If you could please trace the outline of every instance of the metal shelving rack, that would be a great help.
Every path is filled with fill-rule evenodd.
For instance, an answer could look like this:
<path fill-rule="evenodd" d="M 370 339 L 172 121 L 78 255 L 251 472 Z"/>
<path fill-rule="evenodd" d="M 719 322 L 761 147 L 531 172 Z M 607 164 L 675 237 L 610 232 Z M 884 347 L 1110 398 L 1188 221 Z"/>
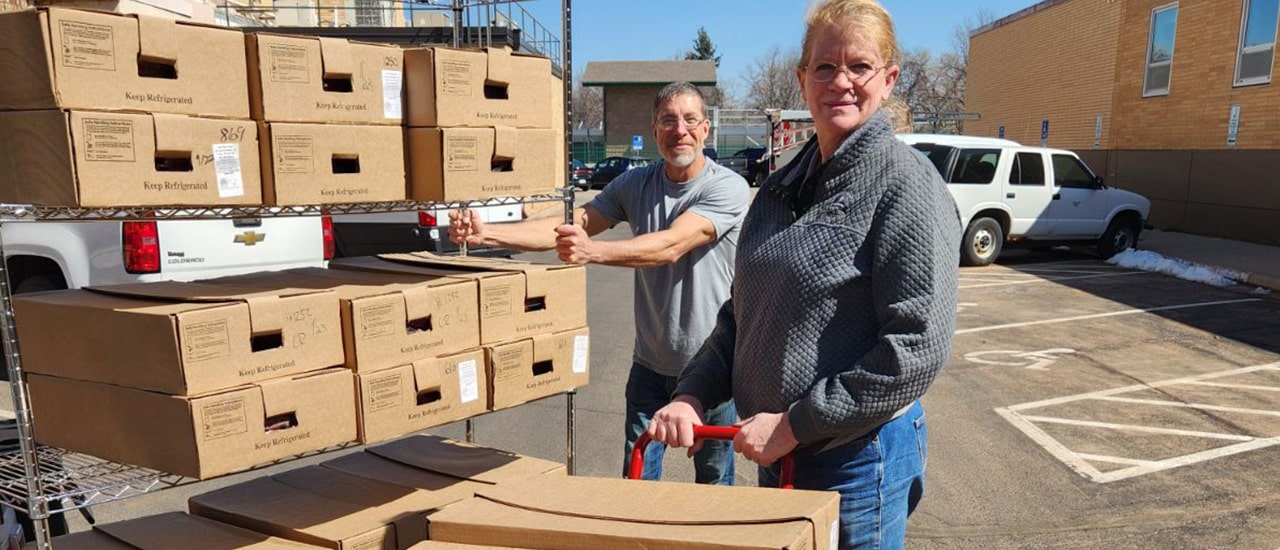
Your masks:
<path fill-rule="evenodd" d="M 25 380 L 12 303 L 12 291 L 2 239 L 0 242 L 0 338 L 13 401 L 18 448 L 0 451 L 0 504 L 26 512 L 33 521 L 36 550 L 51 550 L 49 520 L 53 502 L 59 502 L 65 512 L 200 481 L 37 444 L 34 438 L 35 425 Z M 43 221 L 97 221 L 222 219 L 403 212 L 539 202 L 563 201 L 566 223 L 573 223 L 574 188 L 568 181 L 553 194 L 523 198 L 503 198 L 471 201 L 435 202 L 408 201 L 276 207 L 272 206 L 207 206 L 73 208 L 0 203 L 0 223 L 37 223 Z M 565 108 L 565 156 L 566 176 L 570 175 L 572 102 L 571 0 L 561 0 L 562 32 L 561 53 Z M 575 443 L 576 437 L 575 390 L 567 390 L 566 455 L 569 474 L 576 471 Z M 517 0 L 452 0 L 455 10 Z M 263 467 L 357 445 L 353 442 L 259 465 Z M 474 438 L 470 419 L 465 429 L 468 442 Z"/>

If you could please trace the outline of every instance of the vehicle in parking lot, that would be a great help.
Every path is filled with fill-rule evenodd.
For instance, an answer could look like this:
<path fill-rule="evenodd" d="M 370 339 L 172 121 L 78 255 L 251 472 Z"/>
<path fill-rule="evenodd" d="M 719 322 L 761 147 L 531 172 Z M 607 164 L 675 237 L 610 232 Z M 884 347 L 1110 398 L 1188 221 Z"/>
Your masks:
<path fill-rule="evenodd" d="M 619 175 L 628 170 L 647 166 L 653 161 L 643 157 L 612 156 L 597 162 L 590 178 L 590 188 L 602 188 Z"/>
<path fill-rule="evenodd" d="M 939 171 L 956 201 L 964 230 L 960 260 L 966 265 L 986 265 L 996 260 L 1006 244 L 1052 245 L 1092 242 L 1103 259 L 1135 246 L 1150 210 L 1150 201 L 1139 194 L 1105 185 L 1077 155 L 1067 150 L 1025 146 L 1010 140 L 977 137 L 921 134 L 900 134 L 898 138 L 921 152 Z"/>
<path fill-rule="evenodd" d="M 579 189 L 585 190 L 589 188 L 589 179 L 593 170 L 585 165 L 586 164 L 575 158 L 571 160 L 570 173 L 570 177 L 572 185 Z"/>
<path fill-rule="evenodd" d="M 767 150 L 763 147 L 751 147 L 742 149 L 720 162 L 721 165 L 731 169 L 746 179 L 749 185 L 754 186 L 760 185 L 768 174 Z"/>

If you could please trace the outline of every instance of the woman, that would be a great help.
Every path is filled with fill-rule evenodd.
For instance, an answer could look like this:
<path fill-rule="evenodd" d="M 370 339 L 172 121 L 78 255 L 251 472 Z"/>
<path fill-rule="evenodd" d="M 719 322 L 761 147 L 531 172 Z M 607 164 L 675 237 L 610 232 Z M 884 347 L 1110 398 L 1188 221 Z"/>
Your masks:
<path fill-rule="evenodd" d="M 873 0 L 823 0 L 809 10 L 798 79 L 817 132 L 795 160 L 769 178 L 749 209 L 740 240 L 732 296 L 719 313 L 715 330 L 681 375 L 673 402 L 659 411 L 647 430 L 654 439 L 672 446 L 693 447 L 692 431 L 705 409 L 734 398 L 741 418 L 734 448 L 760 465 L 760 485 L 777 485 L 777 459 L 792 451 L 796 456 L 795 486 L 802 489 L 836 490 L 841 493 L 841 548 L 898 548 L 904 543 L 906 519 L 922 494 L 926 452 L 924 415 L 919 400 L 949 356 L 956 306 L 960 226 L 954 203 L 934 168 L 894 137 L 891 116 L 880 110 L 898 77 L 896 40 L 890 15 Z"/>

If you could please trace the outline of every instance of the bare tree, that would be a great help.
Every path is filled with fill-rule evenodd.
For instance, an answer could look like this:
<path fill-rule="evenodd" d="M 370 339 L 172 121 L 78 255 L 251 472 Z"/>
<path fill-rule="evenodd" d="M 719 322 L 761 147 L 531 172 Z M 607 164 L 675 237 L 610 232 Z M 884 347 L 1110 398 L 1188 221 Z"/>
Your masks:
<path fill-rule="evenodd" d="M 775 44 L 754 61 L 752 66 L 747 69 L 745 85 L 746 89 L 745 106 L 754 109 L 802 109 L 804 105 L 796 75 L 800 57 L 799 49 L 795 48 L 784 52 Z"/>
<path fill-rule="evenodd" d="M 572 97 L 572 124 L 574 128 L 599 129 L 603 122 L 603 90 L 599 87 L 586 87 L 582 85 L 582 72 L 575 76 Z"/>

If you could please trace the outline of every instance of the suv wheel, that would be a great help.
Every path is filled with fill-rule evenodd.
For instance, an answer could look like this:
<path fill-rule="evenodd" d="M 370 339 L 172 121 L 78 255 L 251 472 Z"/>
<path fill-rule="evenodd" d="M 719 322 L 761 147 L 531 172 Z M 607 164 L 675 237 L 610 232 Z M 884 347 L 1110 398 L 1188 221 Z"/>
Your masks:
<path fill-rule="evenodd" d="M 985 266 L 995 261 L 1002 249 L 1004 237 L 1001 225 L 995 219 L 983 217 L 972 221 L 965 232 L 961 249 L 961 261 L 964 266 Z"/>
<path fill-rule="evenodd" d="M 1128 249 L 1135 248 L 1141 231 L 1141 226 L 1139 222 L 1130 217 L 1117 217 L 1109 225 L 1097 245 L 1099 256 L 1104 260 Z"/>

